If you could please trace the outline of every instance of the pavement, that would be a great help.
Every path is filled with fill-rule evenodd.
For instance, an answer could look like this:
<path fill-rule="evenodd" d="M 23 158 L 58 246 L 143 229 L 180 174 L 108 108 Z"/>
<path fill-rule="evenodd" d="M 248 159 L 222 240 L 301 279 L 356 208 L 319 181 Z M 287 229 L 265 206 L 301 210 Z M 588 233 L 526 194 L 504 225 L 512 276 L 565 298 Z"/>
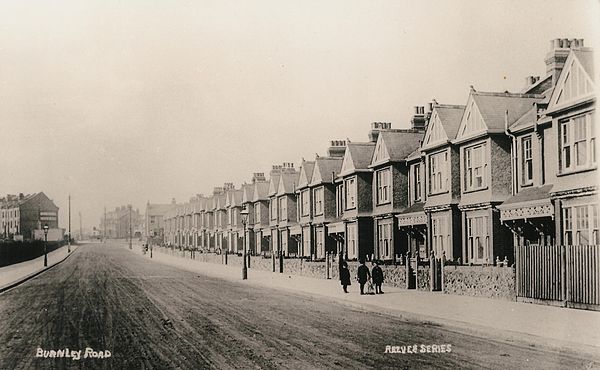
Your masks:
<path fill-rule="evenodd" d="M 410 319 L 426 320 L 436 324 L 464 331 L 487 333 L 491 331 L 509 341 L 521 341 L 544 344 L 558 350 L 567 347 L 573 350 L 596 354 L 600 353 L 600 312 L 581 310 L 492 299 L 408 290 L 384 286 L 384 295 L 360 295 L 357 282 L 349 287 L 349 294 L 343 293 L 339 281 L 276 273 L 265 271 L 248 269 L 248 280 L 241 280 L 241 266 L 232 266 L 198 261 L 155 251 L 152 260 L 197 273 L 230 281 L 261 286 L 315 296 L 321 296 L 359 308 L 367 309 Z M 136 245 L 132 251 L 140 254 L 141 247 Z M 149 253 L 145 255 L 150 260 Z"/>
<path fill-rule="evenodd" d="M 43 255 L 35 259 L 3 267 L 0 268 L 0 293 L 15 286 L 31 278 L 61 262 L 69 256 L 68 247 L 64 246 L 53 251 L 47 254 L 48 266 L 44 268 L 44 257 Z M 72 244 L 71 249 L 72 254 L 78 247 Z"/>

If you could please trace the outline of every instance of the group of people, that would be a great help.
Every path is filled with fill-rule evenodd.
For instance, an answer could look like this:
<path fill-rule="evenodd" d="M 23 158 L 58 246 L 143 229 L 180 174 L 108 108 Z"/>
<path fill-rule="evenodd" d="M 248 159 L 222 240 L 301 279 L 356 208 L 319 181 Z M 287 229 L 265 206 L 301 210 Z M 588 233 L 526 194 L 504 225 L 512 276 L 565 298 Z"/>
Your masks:
<path fill-rule="evenodd" d="M 357 272 L 357 280 L 360 286 L 360 294 L 365 295 L 365 286 L 366 284 L 368 289 L 367 294 L 371 293 L 374 285 L 375 294 L 382 294 L 384 293 L 381 288 L 384 278 L 383 272 L 377 260 L 373 260 L 373 264 L 371 272 L 365 264 L 365 260 L 361 260 Z M 340 267 L 340 281 L 345 293 L 348 293 L 347 287 L 351 284 L 351 277 L 347 262 L 342 260 Z"/>

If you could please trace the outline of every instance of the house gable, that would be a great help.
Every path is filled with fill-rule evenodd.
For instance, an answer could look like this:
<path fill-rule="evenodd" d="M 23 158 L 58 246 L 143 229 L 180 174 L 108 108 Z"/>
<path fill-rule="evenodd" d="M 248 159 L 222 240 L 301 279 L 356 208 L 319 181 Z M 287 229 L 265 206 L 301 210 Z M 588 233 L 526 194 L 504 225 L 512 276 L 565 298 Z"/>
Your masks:
<path fill-rule="evenodd" d="M 279 177 L 279 181 L 277 185 L 277 190 L 276 195 L 279 196 L 283 195 L 285 194 L 284 175 L 283 175 Z"/>
<path fill-rule="evenodd" d="M 574 53 L 571 52 L 565 63 L 565 67 L 562 72 L 552 95 L 548 109 L 548 110 L 552 110 L 557 106 L 563 106 L 576 101 L 583 97 L 594 96 L 594 83 L 591 77 L 583 67 L 581 63 Z"/>
<path fill-rule="evenodd" d="M 339 171 L 343 174 L 351 173 L 355 171 L 355 167 L 354 162 L 352 158 L 351 151 L 347 149 L 345 152 L 341 171 Z"/>
<path fill-rule="evenodd" d="M 483 119 L 479 109 L 473 97 L 473 93 L 469 97 L 459 128 L 458 132 L 457 139 L 460 139 L 472 136 L 482 133 L 486 132 L 488 128 Z"/>
<path fill-rule="evenodd" d="M 322 182 L 322 178 L 320 169 L 318 160 L 315 164 L 313 171 L 311 185 L 314 184 L 318 184 Z"/>
<path fill-rule="evenodd" d="M 448 140 L 448 138 L 441 121 L 437 110 L 434 110 L 427 129 L 424 140 L 424 145 L 432 145 L 438 143 L 444 142 Z"/>
<path fill-rule="evenodd" d="M 377 164 L 380 163 L 384 163 L 390 160 L 390 155 L 382 135 L 380 134 L 377 141 L 373 157 L 371 161 L 371 165 Z"/>

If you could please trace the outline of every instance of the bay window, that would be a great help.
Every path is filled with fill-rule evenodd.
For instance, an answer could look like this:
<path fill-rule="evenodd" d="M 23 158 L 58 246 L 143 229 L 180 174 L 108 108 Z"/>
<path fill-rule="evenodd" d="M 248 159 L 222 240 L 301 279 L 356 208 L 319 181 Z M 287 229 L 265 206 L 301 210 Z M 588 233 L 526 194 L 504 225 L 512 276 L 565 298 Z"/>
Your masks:
<path fill-rule="evenodd" d="M 487 181 L 486 177 L 487 169 L 487 159 L 486 144 L 482 143 L 471 147 L 465 148 L 464 153 L 464 168 L 465 172 L 464 183 L 466 191 L 481 189 L 487 187 Z"/>
<path fill-rule="evenodd" d="M 391 172 L 390 168 L 386 168 L 376 172 L 376 187 L 377 185 L 376 196 L 377 204 L 384 204 L 390 202 L 390 194 Z"/>
<path fill-rule="evenodd" d="M 347 254 L 349 259 L 358 258 L 357 235 L 357 226 L 356 222 L 351 224 L 347 224 Z"/>
<path fill-rule="evenodd" d="M 467 216 L 467 245 L 469 261 L 476 263 L 489 263 L 489 237 L 488 216 Z"/>
<path fill-rule="evenodd" d="M 320 187 L 313 189 L 313 197 L 314 207 L 313 211 L 315 216 L 324 214 L 323 213 L 323 187 Z"/>
<path fill-rule="evenodd" d="M 344 183 L 345 195 L 345 210 L 355 209 L 356 207 L 356 195 L 357 191 L 356 184 L 356 178 L 352 177 L 353 178 L 346 179 Z"/>
<path fill-rule="evenodd" d="M 448 174 L 448 151 L 444 151 L 439 153 L 433 154 L 429 156 L 429 193 L 432 194 L 440 193 L 448 190 L 449 179 Z"/>
<path fill-rule="evenodd" d="M 565 245 L 600 245 L 600 235 L 599 231 L 600 227 L 599 210 L 598 204 L 593 204 L 589 205 L 581 205 L 563 208 L 563 239 Z"/>
<path fill-rule="evenodd" d="M 306 189 L 301 191 L 300 195 L 301 199 L 301 212 L 302 216 L 309 216 L 310 214 L 310 189 Z"/>
<path fill-rule="evenodd" d="M 596 163 L 595 131 L 592 114 L 586 114 L 560 121 L 560 150 L 561 154 L 560 159 L 560 170 L 566 172 L 588 167 Z"/>
<path fill-rule="evenodd" d="M 449 257 L 449 255 L 451 244 L 449 228 L 449 217 L 445 215 L 441 216 L 432 217 L 431 221 L 432 247 L 436 258 L 441 258 L 445 250 L 446 256 Z"/>

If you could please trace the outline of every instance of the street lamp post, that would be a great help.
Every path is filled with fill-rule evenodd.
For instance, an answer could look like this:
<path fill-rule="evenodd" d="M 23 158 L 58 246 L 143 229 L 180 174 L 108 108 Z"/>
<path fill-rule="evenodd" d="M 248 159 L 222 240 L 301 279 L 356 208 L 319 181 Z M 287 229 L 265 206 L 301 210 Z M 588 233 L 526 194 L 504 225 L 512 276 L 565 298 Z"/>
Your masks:
<path fill-rule="evenodd" d="M 243 224 L 243 254 L 242 275 L 242 280 L 246 280 L 247 278 L 247 265 L 246 244 L 246 227 L 248 220 L 248 216 L 249 212 L 245 206 L 244 209 L 240 212 L 242 224 Z"/>
<path fill-rule="evenodd" d="M 47 267 L 47 236 L 49 228 L 47 224 L 46 223 L 43 227 L 44 233 L 44 267 Z"/>
<path fill-rule="evenodd" d="M 72 252 L 71 251 L 70 247 L 71 245 L 71 197 L 69 194 L 68 201 L 68 209 L 69 213 L 68 214 L 69 218 L 68 229 L 69 227 L 68 234 L 68 253 Z"/>

